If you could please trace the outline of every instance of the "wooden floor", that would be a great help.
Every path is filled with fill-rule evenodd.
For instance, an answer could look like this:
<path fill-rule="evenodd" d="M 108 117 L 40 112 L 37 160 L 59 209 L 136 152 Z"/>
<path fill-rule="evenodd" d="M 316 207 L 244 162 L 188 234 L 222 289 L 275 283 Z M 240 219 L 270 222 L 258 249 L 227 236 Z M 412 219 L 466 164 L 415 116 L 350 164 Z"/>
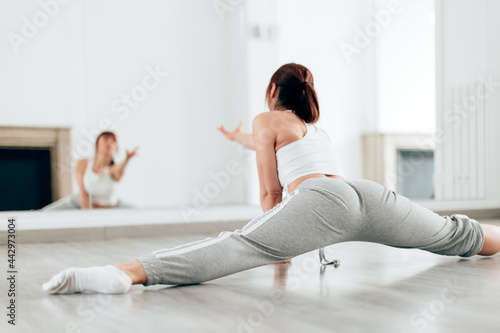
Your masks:
<path fill-rule="evenodd" d="M 18 248 L 18 272 L 17 327 L 7 324 L 5 314 L 8 301 L 3 282 L 0 300 L 3 311 L 0 332 L 239 332 L 400 332 L 500 332 L 500 255 L 491 258 L 477 257 L 466 259 L 440 256 L 417 250 L 397 249 L 374 244 L 354 242 L 335 245 L 326 249 L 329 257 L 341 260 L 341 267 L 319 267 L 316 251 L 295 258 L 291 264 L 275 264 L 246 271 L 200 285 L 184 287 L 154 286 L 133 286 L 129 293 L 121 295 L 80 294 L 55 296 L 43 293 L 41 287 L 53 274 L 67 267 L 85 267 L 126 261 L 160 248 L 170 247 L 207 237 L 204 235 L 48 244 L 24 244 Z"/>

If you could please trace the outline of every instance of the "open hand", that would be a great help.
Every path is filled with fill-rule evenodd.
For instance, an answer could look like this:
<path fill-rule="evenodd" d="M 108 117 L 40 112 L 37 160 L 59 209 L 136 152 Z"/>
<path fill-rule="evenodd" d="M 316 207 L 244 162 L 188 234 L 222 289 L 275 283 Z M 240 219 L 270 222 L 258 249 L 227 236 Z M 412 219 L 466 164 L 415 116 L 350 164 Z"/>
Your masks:
<path fill-rule="evenodd" d="M 235 140 L 235 136 L 239 133 L 242 133 L 243 131 L 243 122 L 240 122 L 237 128 L 232 132 L 227 131 L 222 124 L 218 129 L 220 131 L 230 140 L 234 141 Z"/>
<path fill-rule="evenodd" d="M 126 150 L 126 159 L 129 159 L 136 155 L 138 148 L 139 147 L 135 147 L 132 151 Z"/>

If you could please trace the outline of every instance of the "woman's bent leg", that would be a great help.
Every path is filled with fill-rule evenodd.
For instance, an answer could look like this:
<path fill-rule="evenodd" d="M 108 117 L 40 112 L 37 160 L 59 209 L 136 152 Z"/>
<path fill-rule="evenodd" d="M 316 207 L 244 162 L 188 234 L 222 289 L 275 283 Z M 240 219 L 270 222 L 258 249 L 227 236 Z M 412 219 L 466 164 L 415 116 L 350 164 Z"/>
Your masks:
<path fill-rule="evenodd" d="M 343 182 L 328 182 L 326 187 L 305 188 L 297 190 L 285 197 L 282 203 L 251 221 L 241 229 L 234 232 L 224 232 L 215 238 L 211 238 L 142 256 L 135 261 L 120 265 L 66 270 L 56 275 L 43 287 L 48 293 L 67 293 L 85 291 L 84 290 L 111 293 L 126 292 L 132 283 L 181 285 L 199 283 L 263 265 L 282 261 L 312 250 L 349 239 L 352 227 L 358 225 L 360 220 L 359 200 L 352 188 Z M 96 274 L 96 279 L 91 278 Z"/>
<path fill-rule="evenodd" d="M 147 281 L 144 285 L 163 284 L 181 285 L 199 283 L 228 275 L 262 265 L 279 262 L 313 250 L 349 239 L 352 227 L 358 225 L 360 220 L 359 201 L 355 192 L 343 182 L 327 182 L 328 187 L 300 188 L 285 197 L 284 201 L 269 211 L 251 221 L 243 228 L 234 232 L 224 232 L 215 238 L 211 238 L 170 249 L 161 250 L 138 258 L 147 273 Z"/>

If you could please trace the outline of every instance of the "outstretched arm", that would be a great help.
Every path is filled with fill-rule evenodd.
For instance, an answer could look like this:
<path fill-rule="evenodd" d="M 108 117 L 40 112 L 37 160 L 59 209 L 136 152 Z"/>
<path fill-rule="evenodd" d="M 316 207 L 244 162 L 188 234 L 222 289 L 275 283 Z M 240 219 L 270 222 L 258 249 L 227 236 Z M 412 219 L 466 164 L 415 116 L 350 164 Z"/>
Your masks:
<path fill-rule="evenodd" d="M 222 125 L 217 129 L 222 132 L 229 140 L 238 142 L 239 143 L 245 147 L 252 150 L 255 150 L 255 145 L 254 141 L 253 136 L 252 134 L 243 133 L 243 122 L 240 122 L 237 128 L 232 132 L 227 131 Z"/>
<path fill-rule="evenodd" d="M 137 147 L 133 149 L 135 150 L 130 151 L 126 150 L 126 157 L 121 163 L 113 165 L 110 169 L 110 173 L 111 175 L 114 180 L 119 181 L 123 176 L 125 172 L 125 169 L 130 159 L 134 156 L 135 156 L 138 149 L 138 147 Z"/>

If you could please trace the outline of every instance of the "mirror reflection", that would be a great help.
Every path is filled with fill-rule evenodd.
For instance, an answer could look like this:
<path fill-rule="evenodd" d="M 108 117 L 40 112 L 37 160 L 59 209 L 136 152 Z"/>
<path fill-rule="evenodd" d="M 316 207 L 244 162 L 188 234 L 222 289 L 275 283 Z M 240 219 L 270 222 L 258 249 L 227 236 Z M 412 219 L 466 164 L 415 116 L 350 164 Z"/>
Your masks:
<path fill-rule="evenodd" d="M 4 66 L 3 90 L 9 92 L 3 97 L 0 157 L 0 169 L 5 178 L 0 210 L 48 210 L 100 208 L 176 208 L 189 216 L 211 205 L 259 204 L 259 187 L 254 152 L 242 141 L 240 145 L 228 139 L 235 133 L 251 135 L 253 117 L 268 110 L 265 97 L 270 75 L 283 64 L 293 62 L 305 65 L 314 73 L 321 114 L 319 124 L 329 135 L 346 172 L 346 178 L 370 178 L 413 199 L 425 200 L 462 198 L 485 199 L 484 154 L 478 134 L 469 131 L 464 140 L 471 143 L 459 159 L 478 153 L 478 164 L 461 164 L 461 169 L 450 175 L 446 162 L 457 148 L 456 140 L 436 140 L 436 133 L 447 128 L 442 114 L 449 104 L 467 97 L 475 86 L 470 82 L 438 96 L 444 63 L 440 61 L 444 46 L 436 48 L 440 21 L 436 23 L 435 1 L 365 1 L 349 4 L 336 1 L 258 0 L 234 2 L 222 6 L 217 2 L 201 0 L 184 1 L 106 2 L 88 0 L 64 4 L 46 26 L 34 26 L 38 31 L 31 39 L 21 35 L 30 29 L 13 16 L 2 15 L 10 29 L 9 45 L 2 45 L 2 53 L 12 66 Z M 485 126 L 485 115 L 478 111 L 471 119 L 476 127 Z M 11 3 L 11 11 L 22 12 L 21 4 Z"/>
<path fill-rule="evenodd" d="M 78 209 L 101 208 L 131 208 L 133 206 L 124 202 L 120 199 L 115 186 L 120 182 L 125 173 L 126 168 L 129 162 L 136 154 L 138 147 L 130 151 L 126 151 L 126 157 L 120 162 L 115 162 L 113 158 L 117 150 L 117 136 L 112 132 L 107 131 L 100 133 L 96 140 L 96 153 L 94 158 L 90 159 L 80 159 L 75 163 L 74 174 L 78 187 L 78 194 L 71 195 L 58 200 L 42 208 L 42 210 L 59 210 Z"/>

